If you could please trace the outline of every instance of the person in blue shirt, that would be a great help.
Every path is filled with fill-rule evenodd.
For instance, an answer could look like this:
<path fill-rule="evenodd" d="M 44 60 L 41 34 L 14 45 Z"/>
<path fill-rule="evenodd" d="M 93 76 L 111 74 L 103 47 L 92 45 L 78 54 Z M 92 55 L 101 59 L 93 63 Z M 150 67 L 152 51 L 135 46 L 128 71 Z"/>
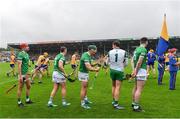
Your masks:
<path fill-rule="evenodd" d="M 178 67 L 180 64 L 180 62 L 177 62 L 176 51 L 178 50 L 175 48 L 173 48 L 170 50 L 171 54 L 169 56 L 169 69 L 170 75 L 169 86 L 169 90 L 175 90 L 175 86 L 177 74 L 178 69 L 179 71 Z"/>
<path fill-rule="evenodd" d="M 153 76 L 155 79 L 155 72 L 154 63 L 156 59 L 156 56 L 153 49 L 150 49 L 150 50 L 147 55 L 147 73 L 149 76 L 149 73 L 152 67 L 153 71 Z"/>
<path fill-rule="evenodd" d="M 162 80 L 164 75 L 165 65 L 165 57 L 163 54 L 162 56 L 158 56 L 158 85 L 162 85 Z"/>

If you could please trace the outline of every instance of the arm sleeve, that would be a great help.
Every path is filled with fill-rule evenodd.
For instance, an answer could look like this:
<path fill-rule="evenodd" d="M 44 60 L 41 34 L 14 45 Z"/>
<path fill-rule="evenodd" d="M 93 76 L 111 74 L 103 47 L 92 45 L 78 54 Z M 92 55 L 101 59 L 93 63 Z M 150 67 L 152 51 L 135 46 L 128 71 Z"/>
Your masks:
<path fill-rule="evenodd" d="M 127 66 L 128 64 L 128 57 L 127 52 L 125 52 L 124 59 L 124 65 Z"/>
<path fill-rule="evenodd" d="M 154 61 L 157 59 L 155 53 L 154 55 Z"/>
<path fill-rule="evenodd" d="M 176 62 L 175 58 L 171 58 L 173 57 L 169 58 L 169 64 L 171 65 L 175 65 L 176 63 Z"/>
<path fill-rule="evenodd" d="M 59 61 L 64 62 L 65 60 L 65 58 L 63 57 L 59 59 Z"/>
<path fill-rule="evenodd" d="M 23 59 L 23 55 L 20 53 L 19 52 L 17 59 L 18 60 L 22 60 Z"/>
<path fill-rule="evenodd" d="M 106 62 L 106 64 L 109 64 L 110 58 L 109 57 L 109 53 L 108 51 Z"/>
<path fill-rule="evenodd" d="M 143 50 L 140 55 L 140 57 L 145 57 L 147 54 L 148 53 L 144 50 Z"/>
<path fill-rule="evenodd" d="M 84 62 L 86 63 L 90 63 L 90 59 L 88 57 L 84 57 Z"/>

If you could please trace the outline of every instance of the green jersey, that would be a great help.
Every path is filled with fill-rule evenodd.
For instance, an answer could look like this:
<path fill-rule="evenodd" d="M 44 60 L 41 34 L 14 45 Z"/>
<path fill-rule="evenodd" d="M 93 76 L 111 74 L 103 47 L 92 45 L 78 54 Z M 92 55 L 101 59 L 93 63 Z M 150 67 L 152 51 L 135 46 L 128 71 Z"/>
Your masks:
<path fill-rule="evenodd" d="M 89 53 L 87 52 L 86 52 L 82 54 L 80 61 L 79 71 L 84 73 L 88 73 L 89 72 L 85 65 L 86 62 L 87 64 L 87 62 L 91 64 L 91 57 Z"/>
<path fill-rule="evenodd" d="M 59 61 L 62 61 L 63 63 L 63 67 L 65 64 L 65 58 L 63 54 L 61 53 L 57 55 L 56 56 L 54 60 L 54 71 L 58 71 L 59 73 L 63 73 L 62 72 L 59 68 Z"/>
<path fill-rule="evenodd" d="M 27 74 L 29 65 L 29 55 L 24 51 L 22 51 L 18 53 L 18 55 L 17 60 L 21 60 L 22 61 L 21 70 L 22 75 L 23 75 Z"/>
<path fill-rule="evenodd" d="M 135 49 L 133 59 L 134 63 L 134 67 L 136 67 L 138 61 L 140 56 L 145 58 L 143 58 L 142 66 L 141 64 L 140 68 L 145 69 L 146 69 L 146 56 L 147 52 L 146 48 L 145 48 L 141 46 L 140 46 Z"/>

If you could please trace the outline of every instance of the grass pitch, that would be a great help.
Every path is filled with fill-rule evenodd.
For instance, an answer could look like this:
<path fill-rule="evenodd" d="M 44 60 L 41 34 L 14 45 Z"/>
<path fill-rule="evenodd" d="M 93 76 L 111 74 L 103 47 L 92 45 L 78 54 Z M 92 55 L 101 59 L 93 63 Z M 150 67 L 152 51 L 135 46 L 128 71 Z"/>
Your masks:
<path fill-rule="evenodd" d="M 3 118 L 23 118 L 27 117 L 32 118 L 41 118 L 45 117 L 50 118 L 61 118 L 59 117 L 68 118 L 92 118 L 94 117 L 99 118 L 103 117 L 104 118 L 141 118 L 150 117 L 148 118 L 156 117 L 160 118 L 164 117 L 168 118 L 173 117 L 180 117 L 180 80 L 179 82 L 180 77 L 179 72 L 177 77 L 176 90 L 172 91 L 168 90 L 169 88 L 169 74 L 170 73 L 166 72 L 163 80 L 164 85 L 160 86 L 157 85 L 157 78 L 153 79 L 151 74 L 146 83 L 145 88 L 142 94 L 140 103 L 145 111 L 140 113 L 133 112 L 131 108 L 131 93 L 134 83 L 130 83 L 126 80 L 124 81 L 121 89 L 121 93 L 119 103 L 124 106 L 125 106 L 125 110 L 114 110 L 111 104 L 112 99 L 111 92 L 111 81 L 109 75 L 105 75 L 105 71 L 100 71 L 96 81 L 93 89 L 88 91 L 88 97 L 93 103 L 90 110 L 85 110 L 80 107 L 80 82 L 78 81 L 71 83 L 67 81 L 67 101 L 72 104 L 68 107 L 63 107 L 61 103 L 61 96 L 60 89 L 54 99 L 54 103 L 58 105 L 58 107 L 52 108 L 48 108 L 47 104 L 51 90 L 53 85 L 51 77 L 43 76 L 43 84 L 38 84 L 36 79 L 36 83 L 32 85 L 31 93 L 30 97 L 35 103 L 31 105 L 27 105 L 23 108 L 19 108 L 17 105 L 17 99 L 16 97 L 17 87 L 10 92 L 9 94 L 5 94 L 5 91 L 15 83 L 17 83 L 17 77 L 7 77 L 6 73 L 10 68 L 8 63 L 0 63 L 0 117 Z M 96 73 L 90 73 L 90 79 L 89 83 L 91 84 L 93 78 Z M 71 72 L 72 70 L 68 64 L 65 68 L 67 72 Z M 25 90 L 23 90 L 22 101 L 25 102 Z M 126 69 L 126 72 L 131 73 L 131 69 L 129 65 Z M 52 65 L 50 68 L 51 75 L 52 73 Z"/>

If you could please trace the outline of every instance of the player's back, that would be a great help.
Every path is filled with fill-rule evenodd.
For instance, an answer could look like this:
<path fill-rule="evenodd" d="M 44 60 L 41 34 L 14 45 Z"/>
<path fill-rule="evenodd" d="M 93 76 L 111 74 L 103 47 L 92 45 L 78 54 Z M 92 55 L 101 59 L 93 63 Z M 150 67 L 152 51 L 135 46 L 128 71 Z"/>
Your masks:
<path fill-rule="evenodd" d="M 151 52 L 148 52 L 147 56 L 148 58 L 148 62 L 154 62 L 156 59 L 156 57 L 155 53 Z"/>
<path fill-rule="evenodd" d="M 13 55 L 11 55 L 10 60 L 10 64 L 15 64 L 15 56 Z"/>
<path fill-rule="evenodd" d="M 147 52 L 146 48 L 140 46 L 136 48 L 134 52 L 134 54 L 133 59 L 135 68 L 140 56 L 144 57 L 143 60 L 141 67 L 141 68 L 146 69 L 146 56 Z"/>
<path fill-rule="evenodd" d="M 167 52 L 165 55 L 165 62 L 169 62 L 169 54 Z"/>
<path fill-rule="evenodd" d="M 36 64 L 39 65 L 43 64 L 45 60 L 45 57 L 42 55 L 40 55 Z"/>
<path fill-rule="evenodd" d="M 65 65 L 65 58 L 63 54 L 62 53 L 58 53 L 60 54 L 57 54 L 54 60 L 54 71 L 60 71 L 59 68 L 59 60 L 63 61 L 63 65 Z"/>
<path fill-rule="evenodd" d="M 44 65 L 48 65 L 49 61 L 49 58 L 46 58 L 44 62 Z"/>
<path fill-rule="evenodd" d="M 76 64 L 76 55 L 74 55 L 76 54 L 72 55 L 71 60 L 71 64 Z"/>
<path fill-rule="evenodd" d="M 110 50 L 108 55 L 109 59 L 109 62 L 110 68 L 115 70 L 122 71 L 124 70 L 124 64 L 126 59 L 124 58 L 126 58 L 126 54 L 125 50 L 119 49 L 112 49 L 114 50 Z"/>

